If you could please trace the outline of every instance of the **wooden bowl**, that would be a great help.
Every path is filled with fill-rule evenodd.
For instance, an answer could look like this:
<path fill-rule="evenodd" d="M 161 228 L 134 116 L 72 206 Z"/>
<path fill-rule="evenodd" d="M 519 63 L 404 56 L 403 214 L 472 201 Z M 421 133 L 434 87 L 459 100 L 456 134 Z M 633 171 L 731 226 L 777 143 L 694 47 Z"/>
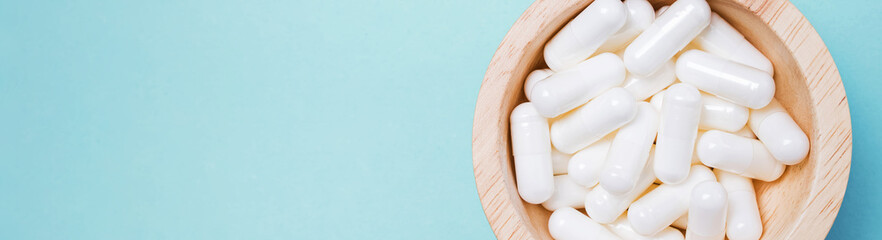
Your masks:
<path fill-rule="evenodd" d="M 809 157 L 800 164 L 788 167 L 782 178 L 770 183 L 755 181 L 755 185 L 764 228 L 763 239 L 824 239 L 838 212 L 846 187 L 850 166 L 852 139 L 849 110 L 845 92 L 836 66 L 821 38 L 800 12 L 787 0 L 709 0 L 710 7 L 734 26 L 772 61 L 775 67 L 776 97 L 787 109 L 812 141 Z M 475 177 L 480 199 L 489 222 L 497 237 L 503 239 L 551 239 L 547 229 L 547 223 L 550 212 L 538 205 L 529 204 L 521 200 L 516 188 L 509 137 L 509 114 L 517 104 L 526 101 L 522 88 L 525 77 L 532 70 L 545 66 L 542 55 L 544 44 L 571 19 L 585 8 L 593 0 L 538 0 L 517 20 L 500 45 L 488 68 L 478 96 L 473 127 L 473 158 Z M 669 4 L 673 0 L 650 0 L 655 8 Z"/>

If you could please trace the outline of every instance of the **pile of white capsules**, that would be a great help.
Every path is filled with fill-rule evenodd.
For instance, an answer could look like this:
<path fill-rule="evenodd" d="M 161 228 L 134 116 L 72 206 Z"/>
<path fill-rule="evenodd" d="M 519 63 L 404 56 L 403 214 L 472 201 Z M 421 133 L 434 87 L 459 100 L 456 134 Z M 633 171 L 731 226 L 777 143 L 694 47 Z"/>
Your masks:
<path fill-rule="evenodd" d="M 596 0 L 551 38 L 544 47 L 544 59 L 550 69 L 535 70 L 527 77 L 524 90 L 528 101 L 519 105 L 511 113 L 511 135 L 518 192 L 524 201 L 542 206 L 553 212 L 548 222 L 549 232 L 556 239 L 685 239 L 700 239 L 759 239 L 763 228 L 752 179 L 769 182 L 779 178 L 787 165 L 798 164 L 808 155 L 809 139 L 784 108 L 774 98 L 775 88 L 772 63 L 726 21 L 711 10 L 706 0 L 680 0 L 655 12 L 647 0 Z"/>

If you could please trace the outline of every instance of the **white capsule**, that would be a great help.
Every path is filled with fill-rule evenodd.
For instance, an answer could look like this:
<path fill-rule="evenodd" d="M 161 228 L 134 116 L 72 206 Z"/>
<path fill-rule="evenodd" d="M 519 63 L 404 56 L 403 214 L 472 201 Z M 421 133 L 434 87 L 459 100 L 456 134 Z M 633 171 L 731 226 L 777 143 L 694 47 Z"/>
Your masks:
<path fill-rule="evenodd" d="M 527 203 L 540 204 L 552 196 L 554 184 L 551 157 L 551 147 L 549 139 L 548 123 L 546 119 L 539 115 L 531 103 L 527 102 L 517 106 L 511 113 L 511 126 L 512 148 L 514 159 L 516 179 L 519 194 Z"/>
<path fill-rule="evenodd" d="M 709 25 L 702 33 L 698 35 L 694 41 L 700 48 L 708 52 L 732 61 L 740 63 L 766 72 L 772 76 L 774 72 L 773 67 L 771 62 L 739 32 L 720 16 L 713 12 L 711 18 Z"/>
<path fill-rule="evenodd" d="M 571 67 L 588 58 L 611 36 L 621 29 L 626 22 L 628 13 L 623 3 L 619 0 L 596 0 L 566 25 L 550 40 L 546 44 L 544 51 L 544 58 L 548 66 L 553 70 L 558 72 Z"/>
<path fill-rule="evenodd" d="M 563 153 L 553 148 L 552 149 L 552 165 L 553 171 L 555 175 L 567 174 L 567 170 L 570 159 L 573 156 L 570 154 Z"/>
<path fill-rule="evenodd" d="M 568 165 L 568 174 L 573 181 L 585 187 L 594 187 L 598 182 L 598 181 L 602 167 L 607 158 L 607 154 L 611 144 L 613 134 L 612 133 L 574 154 Z"/>
<path fill-rule="evenodd" d="M 728 101 L 706 93 L 701 93 L 702 105 L 699 124 L 699 128 L 704 130 L 717 129 L 730 132 L 735 132 L 741 129 L 746 125 L 748 118 L 750 112 L 748 108 L 732 103 Z M 662 103 L 664 98 L 664 91 L 656 94 L 650 101 L 656 108 L 660 109 Z"/>
<path fill-rule="evenodd" d="M 716 97 L 709 94 L 703 93 L 702 96 L 702 103 L 701 120 L 698 128 L 710 130 L 711 129 L 717 129 L 730 132 L 734 132 L 739 130 L 745 126 L 747 122 L 749 114 L 749 110 L 747 108 Z"/>
<path fill-rule="evenodd" d="M 696 147 L 697 148 L 698 156 L 702 163 L 710 167 L 717 168 L 744 176 L 769 182 L 778 179 L 785 169 L 784 165 L 776 161 L 763 145 L 760 141 L 742 137 L 729 133 L 717 130 L 710 130 L 701 136 Z"/>
<path fill-rule="evenodd" d="M 548 226 L 549 232 L 554 239 L 559 240 L 602 239 L 607 239 L 611 240 L 622 239 L 603 226 L 573 208 L 565 207 L 554 211 L 549 218 Z"/>
<path fill-rule="evenodd" d="M 648 75 L 654 72 L 673 57 L 676 53 L 682 49 L 708 25 L 711 13 L 710 8 L 705 0 L 679 0 L 672 4 L 665 14 L 660 16 L 626 48 L 624 58 L 625 65 L 629 72 L 641 75 Z"/>
<path fill-rule="evenodd" d="M 726 219 L 728 204 L 728 196 L 724 187 L 719 183 L 715 181 L 705 181 L 695 186 L 692 190 L 688 213 L 688 227 L 686 230 L 686 239 L 695 240 L 721 240 L 724 238 L 726 229 Z"/>
<path fill-rule="evenodd" d="M 555 73 L 549 69 L 538 69 L 531 72 L 527 77 L 524 84 L 524 93 L 529 102 L 531 98 L 531 92 L 536 83 L 540 81 L 545 79 Z"/>
<path fill-rule="evenodd" d="M 584 199 L 589 189 L 578 184 L 572 181 L 568 175 L 559 175 L 554 177 L 554 192 L 550 198 L 541 204 L 545 208 L 550 211 L 553 211 L 563 207 L 584 208 Z"/>
<path fill-rule="evenodd" d="M 543 117 L 550 118 L 565 113 L 585 103 L 609 89 L 622 83 L 625 77 L 625 71 L 622 62 L 619 57 L 611 53 L 602 53 L 579 64 L 573 68 L 558 72 L 535 84 L 532 89 L 530 98 L 536 108 Z"/>
<path fill-rule="evenodd" d="M 584 206 L 587 214 L 599 223 L 609 223 L 615 220 L 618 216 L 622 215 L 632 202 L 654 185 L 652 184 L 655 179 L 651 165 L 648 164 L 643 170 L 634 189 L 627 193 L 619 195 L 614 195 L 599 185 L 589 191 L 585 198 Z"/>
<path fill-rule="evenodd" d="M 701 97 L 698 90 L 687 84 L 680 83 L 669 87 L 666 91 L 660 114 L 660 124 L 656 144 L 654 168 L 656 176 L 663 182 L 671 184 L 680 182 L 687 178 L 690 168 L 701 111 Z"/>
<path fill-rule="evenodd" d="M 573 153 L 589 145 L 622 126 L 631 120 L 636 114 L 636 102 L 631 94 L 622 88 L 614 88 L 607 91 L 593 100 L 553 123 L 550 132 L 553 146 L 562 152 L 567 153 Z"/>
<path fill-rule="evenodd" d="M 696 152 L 694 150 L 691 158 L 690 165 L 691 166 L 692 165 L 701 164 Z M 697 134 L 698 138 L 699 137 L 706 131 L 700 130 L 699 130 Z M 659 184 L 663 184 L 663 182 L 661 180 L 657 179 L 654 182 L 654 183 Z M 650 156 L 649 161 L 650 162 L 654 162 L 654 156 Z M 697 140 L 696 143 L 697 145 Z"/>
<path fill-rule="evenodd" d="M 608 155 L 599 179 L 600 184 L 608 191 L 615 195 L 622 195 L 627 193 L 634 189 L 647 162 L 651 148 L 656 135 L 659 124 L 659 115 L 655 109 L 649 103 L 641 102 L 637 104 L 638 110 L 634 119 L 620 129 L 617 133 L 610 147 Z"/>
<path fill-rule="evenodd" d="M 715 180 L 713 173 L 707 167 L 700 165 L 693 165 L 688 178 L 684 181 L 678 184 L 663 184 L 648 193 L 630 205 L 628 212 L 628 217 L 632 226 L 637 233 L 644 235 L 651 235 L 660 231 L 672 223 L 681 216 L 687 213 L 689 206 L 690 194 L 694 186 L 702 182 L 710 180 Z"/>
<path fill-rule="evenodd" d="M 775 92 L 775 86 L 772 77 L 765 72 L 745 65 L 728 60 L 700 50 L 691 50 L 682 54 L 676 63 L 676 74 L 679 80 L 693 85 L 699 89 L 739 105 L 754 109 L 762 108 L 770 102 Z"/>
<path fill-rule="evenodd" d="M 675 65 L 673 61 L 669 61 L 663 65 L 662 68 L 647 76 L 643 76 L 631 73 L 628 73 L 623 84 L 623 88 L 630 91 L 634 95 L 635 99 L 642 101 L 659 92 L 670 85 L 673 84 L 676 79 L 675 72 Z"/>
<path fill-rule="evenodd" d="M 800 163 L 807 155 L 810 149 L 810 144 L 807 136 L 777 100 L 772 100 L 769 105 L 761 109 L 752 110 L 750 114 L 749 126 L 772 155 L 780 162 L 787 165 L 792 165 Z"/>
<path fill-rule="evenodd" d="M 750 127 L 746 125 L 741 129 L 733 133 L 736 135 L 747 138 L 753 139 L 757 139 L 756 135 L 753 132 L 750 128 Z"/>
<path fill-rule="evenodd" d="M 727 235 L 730 240 L 756 240 L 760 238 L 762 234 L 763 228 L 758 207 L 754 188 L 751 179 L 736 175 L 716 168 L 714 171 L 718 180 L 725 188 L 728 194 L 728 207 L 726 231 Z"/>
<path fill-rule="evenodd" d="M 621 215 L 616 221 L 612 223 L 607 225 L 611 231 L 619 236 L 623 239 L 628 240 L 683 240 L 684 238 L 683 234 L 678 230 L 671 227 L 666 227 L 660 232 L 654 235 L 650 236 L 644 236 L 639 234 L 634 231 L 629 222 L 626 215 Z"/>
<path fill-rule="evenodd" d="M 628 14 L 626 22 L 621 28 L 620 30 L 611 36 L 598 48 L 597 52 L 612 52 L 624 47 L 635 38 L 654 21 L 655 17 L 654 11 L 652 5 L 646 0 L 625 0 L 624 5 L 627 10 Z"/>

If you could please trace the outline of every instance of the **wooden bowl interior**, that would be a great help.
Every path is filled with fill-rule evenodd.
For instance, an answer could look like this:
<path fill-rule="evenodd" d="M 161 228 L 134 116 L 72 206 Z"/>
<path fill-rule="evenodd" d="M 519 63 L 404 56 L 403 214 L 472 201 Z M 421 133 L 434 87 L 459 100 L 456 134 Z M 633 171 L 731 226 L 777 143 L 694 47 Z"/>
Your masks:
<path fill-rule="evenodd" d="M 818 137 L 813 125 L 814 111 L 810 97 L 808 84 L 800 67 L 784 43 L 766 23 L 742 4 L 731 0 L 709 0 L 712 9 L 719 14 L 737 29 L 773 62 L 775 69 L 776 97 L 813 141 Z M 571 19 L 585 8 L 591 1 L 572 2 L 572 7 L 563 8 L 566 4 L 560 5 L 561 10 L 549 11 L 550 24 L 546 28 L 539 31 L 526 47 L 525 57 L 519 61 L 506 85 L 501 108 L 507 110 L 501 120 L 500 131 L 505 134 L 505 140 L 499 142 L 499 148 L 506 150 L 500 164 L 503 168 L 504 183 L 519 215 L 529 223 L 529 232 L 544 239 L 551 239 L 547 229 L 547 223 L 550 212 L 538 205 L 529 204 L 521 200 L 517 194 L 513 167 L 509 137 L 508 114 L 518 104 L 526 101 L 522 88 L 525 77 L 532 70 L 546 67 L 542 55 L 544 44 Z M 784 174 L 779 180 L 770 183 L 754 181 L 758 196 L 758 202 L 765 228 L 763 239 L 777 239 L 773 236 L 782 236 L 792 231 L 795 225 L 794 221 L 799 218 L 808 195 L 815 175 L 818 160 L 814 154 L 817 145 L 813 144 L 811 152 L 807 160 L 800 164 L 788 167 Z M 656 9 L 674 2 L 670 0 L 650 1 Z M 540 0 L 530 8 L 544 4 Z"/>

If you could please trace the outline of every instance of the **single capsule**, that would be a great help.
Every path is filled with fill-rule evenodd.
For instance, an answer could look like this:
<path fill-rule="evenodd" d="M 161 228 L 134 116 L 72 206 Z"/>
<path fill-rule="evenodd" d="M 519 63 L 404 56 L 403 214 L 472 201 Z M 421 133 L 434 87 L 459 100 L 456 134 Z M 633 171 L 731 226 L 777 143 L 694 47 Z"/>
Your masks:
<path fill-rule="evenodd" d="M 542 116 L 550 119 L 580 106 L 609 89 L 619 85 L 624 81 L 625 71 L 622 62 L 619 57 L 611 53 L 602 53 L 579 64 L 573 68 L 558 72 L 535 84 L 530 92 L 531 101 Z"/>
<path fill-rule="evenodd" d="M 511 126 L 512 148 L 514 159 L 517 187 L 520 195 L 527 203 L 538 204 L 550 198 L 553 193 L 554 184 L 551 157 L 551 148 L 547 120 L 538 114 L 536 110 L 530 102 L 526 102 L 517 106 L 511 113 Z"/>
<path fill-rule="evenodd" d="M 684 235 L 680 231 L 671 227 L 666 227 L 660 232 L 654 235 L 650 236 L 644 236 L 639 234 L 634 231 L 629 222 L 626 215 L 622 215 L 613 223 L 606 225 L 611 231 L 619 236 L 623 239 L 628 240 L 684 240 Z"/>
<path fill-rule="evenodd" d="M 735 132 L 741 129 L 746 125 L 748 118 L 750 112 L 748 108 L 738 105 L 709 94 L 701 93 L 702 107 L 699 124 L 699 128 L 704 130 L 717 129 L 730 132 Z M 660 92 L 653 97 L 651 103 L 659 109 L 664 98 L 664 93 Z"/>
<path fill-rule="evenodd" d="M 777 100 L 773 100 L 766 107 L 759 109 L 751 110 L 749 124 L 750 127 L 772 155 L 780 162 L 787 165 L 792 165 L 800 163 L 807 156 L 810 149 L 810 144 L 807 136 Z"/>
<path fill-rule="evenodd" d="M 660 124 L 656 144 L 654 168 L 656 176 L 664 183 L 673 184 L 681 182 L 689 176 L 690 162 L 693 154 L 701 110 L 701 97 L 698 90 L 687 84 L 680 83 L 669 87 L 666 91 L 660 114 Z"/>
<path fill-rule="evenodd" d="M 559 240 L 601 239 L 618 240 L 622 239 L 603 226 L 576 210 L 570 207 L 563 207 L 553 212 L 549 218 L 548 226 L 549 232 L 554 239 Z"/>
<path fill-rule="evenodd" d="M 700 50 L 691 50 L 682 54 L 676 63 L 676 74 L 679 80 L 693 85 L 699 89 L 739 105 L 754 109 L 762 108 L 770 102 L 775 92 L 775 86 L 772 77 L 765 72 L 745 65 L 728 60 Z"/>
<path fill-rule="evenodd" d="M 760 141 L 742 137 L 729 133 L 717 130 L 710 130 L 701 136 L 696 147 L 697 148 L 698 156 L 702 163 L 710 167 L 717 168 L 744 176 L 769 182 L 778 179 L 784 171 L 785 166 L 774 159 Z"/>
<path fill-rule="evenodd" d="M 631 73 L 628 73 L 623 84 L 623 88 L 630 91 L 634 95 L 635 99 L 642 101 L 661 91 L 665 88 L 674 83 L 676 79 L 675 72 L 675 65 L 673 61 L 669 61 L 663 65 L 661 69 L 647 76 L 643 76 Z"/>
<path fill-rule="evenodd" d="M 727 172 L 720 169 L 715 169 L 714 172 L 718 180 L 725 188 L 728 194 L 728 210 L 726 223 L 726 229 L 727 235 L 730 240 L 756 240 L 760 238 L 762 234 L 763 228 L 754 188 L 751 179 Z"/>
<path fill-rule="evenodd" d="M 568 175 L 559 175 L 554 177 L 554 192 L 550 198 L 541 204 L 545 208 L 550 211 L 553 211 L 563 207 L 582 208 L 584 207 L 584 199 L 589 189 L 578 184 L 572 181 Z"/>
<path fill-rule="evenodd" d="M 568 168 L 569 162 L 573 155 L 563 153 L 553 148 L 552 149 L 552 166 L 554 175 L 568 174 Z"/>
<path fill-rule="evenodd" d="M 683 229 L 687 229 L 688 223 L 688 214 L 689 213 L 685 214 L 679 218 L 674 222 L 670 225 L 676 228 Z"/>
<path fill-rule="evenodd" d="M 593 219 L 601 223 L 610 223 L 627 210 L 631 203 L 649 189 L 655 186 L 652 184 L 655 178 L 651 165 L 647 165 L 643 170 L 634 189 L 627 193 L 619 195 L 614 195 L 599 185 L 590 190 L 586 196 L 584 206 L 587 214 Z"/>
<path fill-rule="evenodd" d="M 620 30 L 607 39 L 598 49 L 597 52 L 612 52 L 623 48 L 636 37 L 654 21 L 655 17 L 654 11 L 652 5 L 646 0 L 625 0 L 624 5 L 628 13 L 627 20 Z"/>
<path fill-rule="evenodd" d="M 532 88 L 540 81 L 545 79 L 555 73 L 549 69 L 538 69 L 531 72 L 527 77 L 524 84 L 524 92 L 526 97 L 530 102 L 531 96 Z"/>
<path fill-rule="evenodd" d="M 667 11 L 658 18 L 626 48 L 624 58 L 625 65 L 629 72 L 640 75 L 649 75 L 657 70 L 688 44 L 709 24 L 711 12 L 710 8 L 705 0 L 680 0 L 673 3 Z"/>
<path fill-rule="evenodd" d="M 659 115 L 655 109 L 648 103 L 642 102 L 637 104 L 638 112 L 634 119 L 624 126 L 617 132 L 608 152 L 606 161 L 602 169 L 599 182 L 606 190 L 615 195 L 622 195 L 627 193 L 635 188 L 645 166 L 656 135 L 659 124 Z"/>
<path fill-rule="evenodd" d="M 719 183 L 715 181 L 705 181 L 695 186 L 691 193 L 691 198 L 689 202 L 688 219 L 688 227 L 686 230 L 686 239 L 695 240 L 722 240 L 726 232 L 726 222 L 728 203 L 728 196 L 724 187 Z"/>
<path fill-rule="evenodd" d="M 571 67 L 588 58 L 611 36 L 620 30 L 625 23 L 627 19 L 628 14 L 624 4 L 619 0 L 596 0 L 566 25 L 550 40 L 546 44 L 544 51 L 544 57 L 545 61 L 550 68 L 556 72 L 559 72 Z"/>
<path fill-rule="evenodd" d="M 774 74 L 773 66 L 770 60 L 763 55 L 759 50 L 746 40 L 744 36 L 719 15 L 712 12 L 711 20 L 707 28 L 693 40 L 702 49 L 708 52 L 729 60 L 739 63 L 764 71 L 770 75 Z"/>
<path fill-rule="evenodd" d="M 550 133 L 553 146 L 562 152 L 567 153 L 573 153 L 591 144 L 624 125 L 632 119 L 636 114 L 636 102 L 631 94 L 622 88 L 614 88 L 607 91 L 593 100 L 553 123 L 551 127 Z"/>
<path fill-rule="evenodd" d="M 684 181 L 678 184 L 663 184 L 658 187 L 631 204 L 627 214 L 632 227 L 636 232 L 642 235 L 652 235 L 657 233 L 672 223 L 681 216 L 687 213 L 689 207 L 690 193 L 696 184 L 706 181 L 716 181 L 712 171 L 703 165 L 693 165 L 688 178 Z"/>
<path fill-rule="evenodd" d="M 757 139 L 756 135 L 753 132 L 750 128 L 749 126 L 744 126 L 743 128 L 733 133 L 736 135 L 747 138 L 753 139 Z"/>
<path fill-rule="evenodd" d="M 598 182 L 598 181 L 602 167 L 607 158 L 607 154 L 611 144 L 613 134 L 610 134 L 605 137 L 592 144 L 573 155 L 568 164 L 568 174 L 573 181 L 585 187 L 594 187 Z"/>

